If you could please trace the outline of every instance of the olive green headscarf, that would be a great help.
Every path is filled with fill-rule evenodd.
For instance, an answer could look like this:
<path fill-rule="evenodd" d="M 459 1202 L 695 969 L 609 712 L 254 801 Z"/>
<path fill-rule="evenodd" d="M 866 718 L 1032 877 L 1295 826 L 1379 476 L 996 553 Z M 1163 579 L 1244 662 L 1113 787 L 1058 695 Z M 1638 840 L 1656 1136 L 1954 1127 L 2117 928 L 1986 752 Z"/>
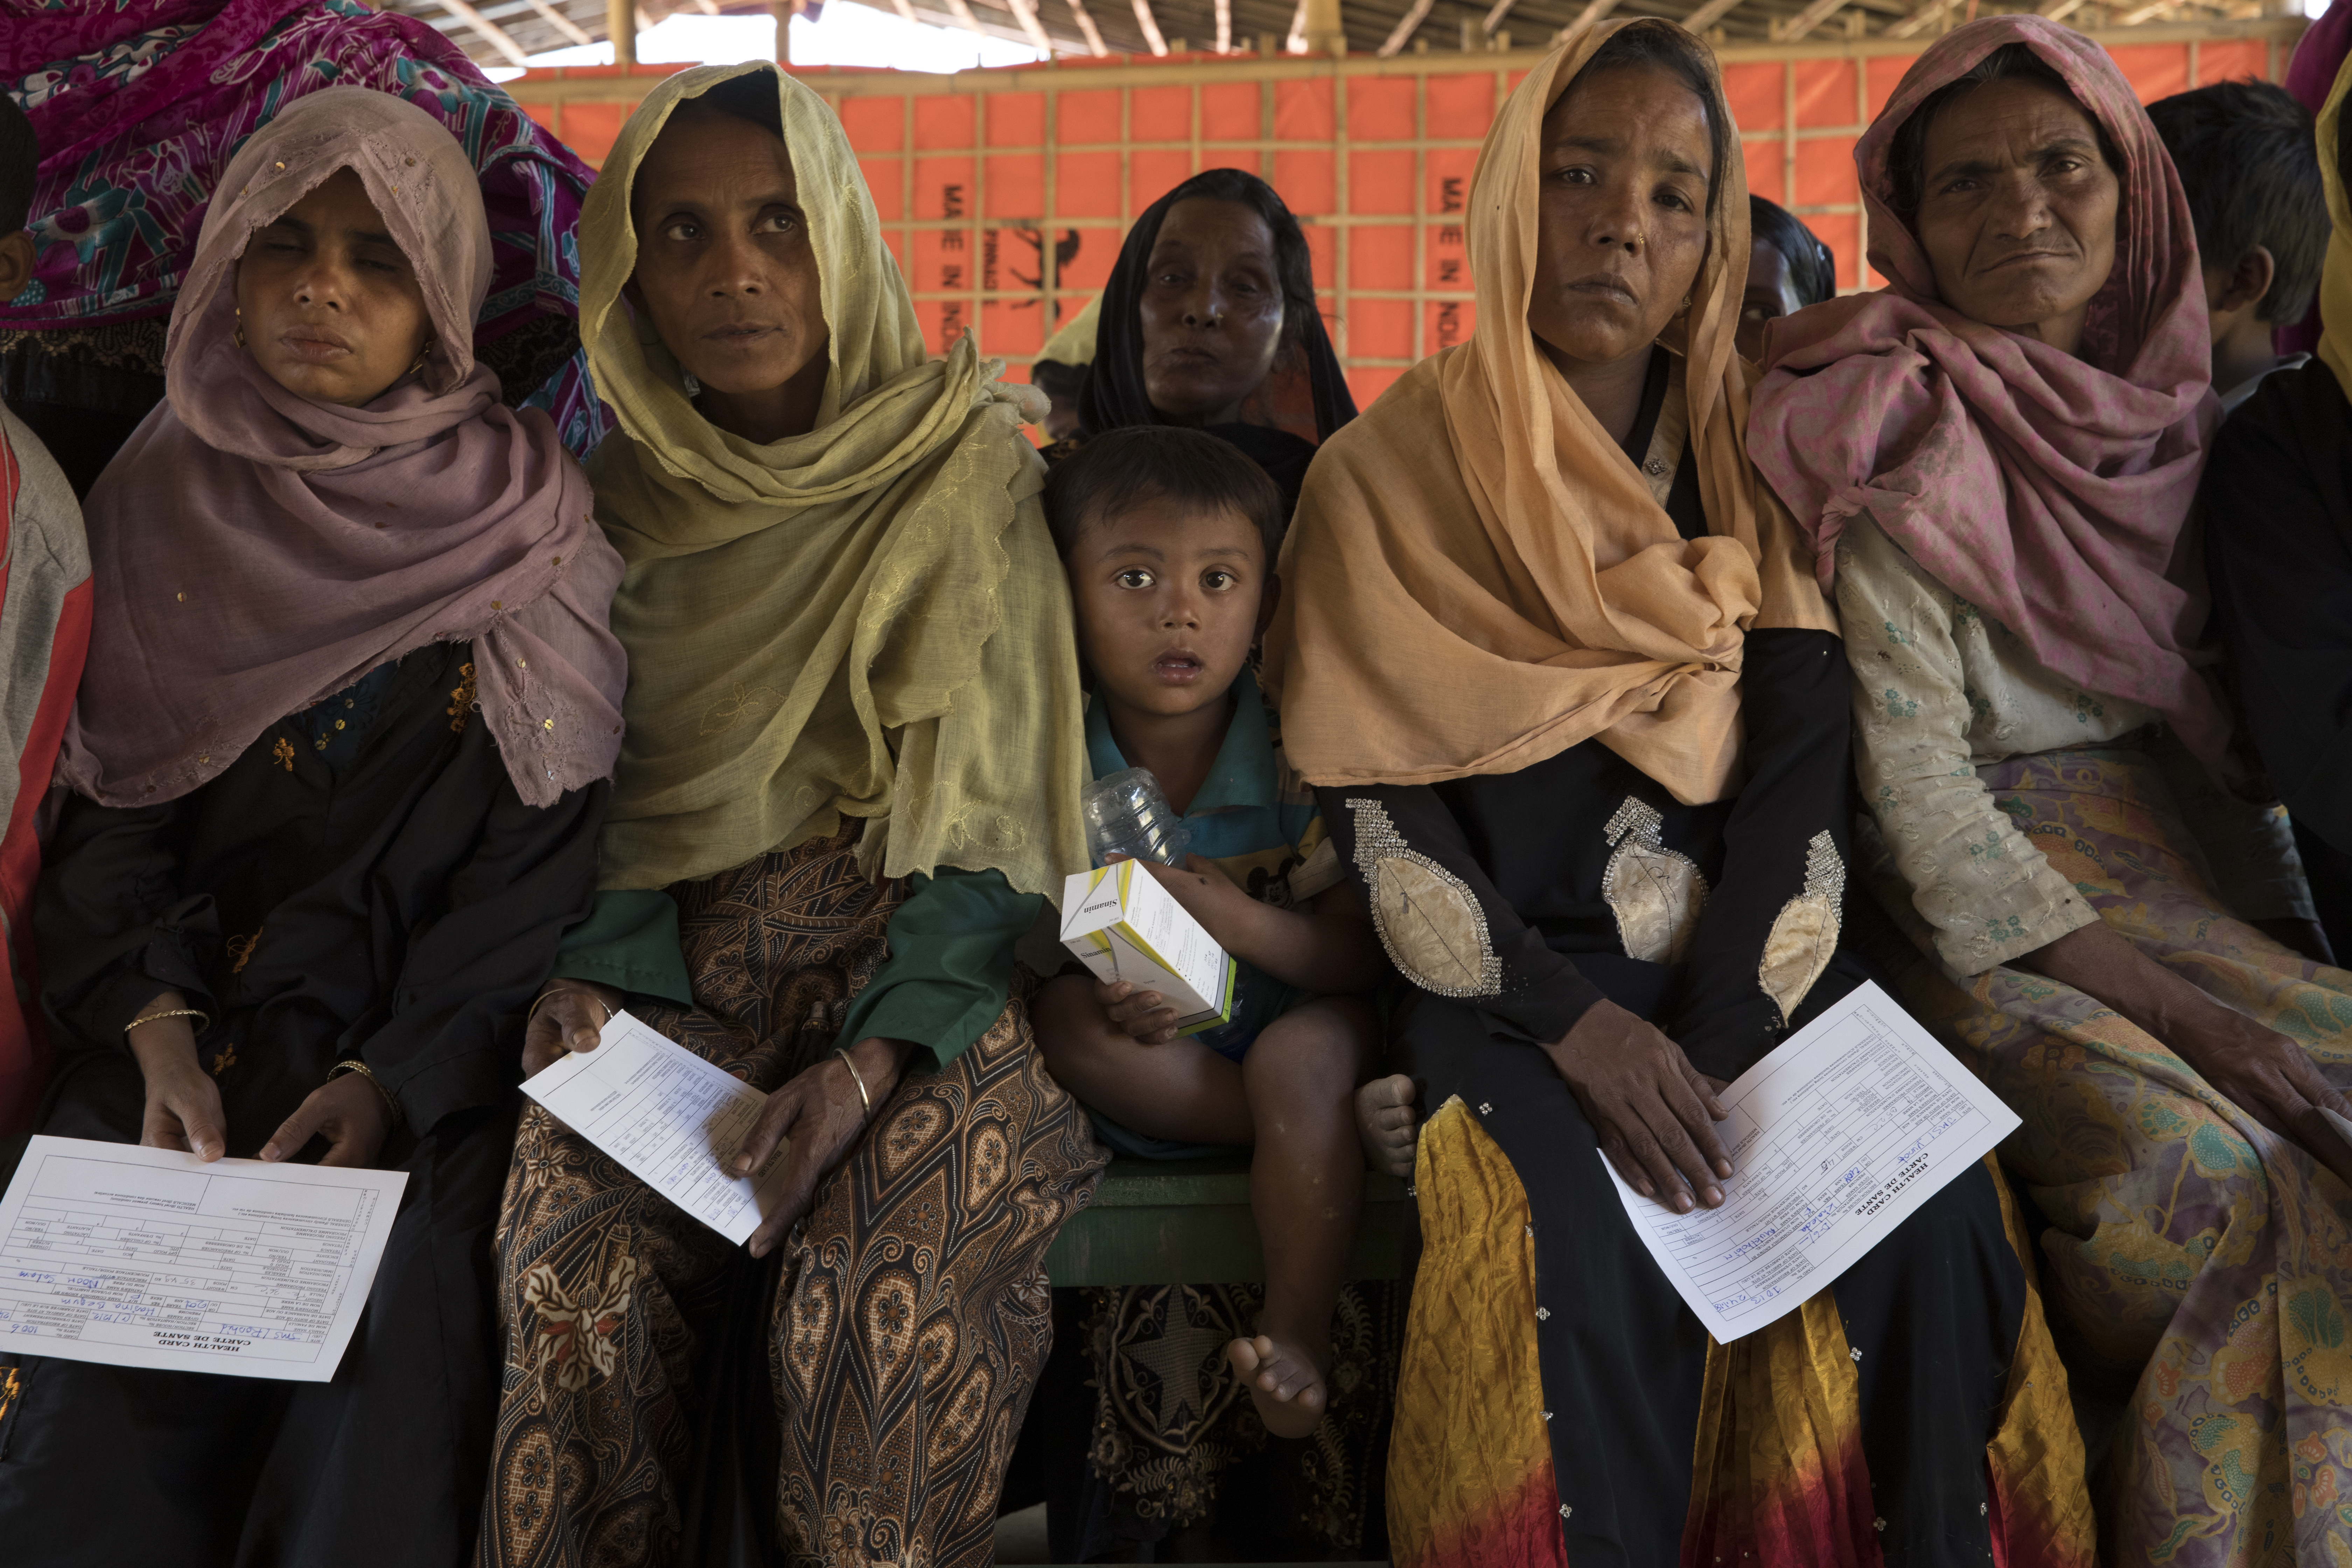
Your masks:
<path fill-rule="evenodd" d="M 627 729 L 601 848 L 604 888 L 651 889 L 714 873 L 864 818 L 860 859 L 869 875 L 996 868 L 1020 891 L 1058 893 L 1063 876 L 1087 864 L 1076 799 L 1086 773 L 1078 680 L 1067 589 L 1038 504 L 1043 468 L 1021 433 L 1028 389 L 999 384 L 968 336 L 942 361 L 928 361 L 909 294 L 879 234 L 876 212 L 839 121 L 818 96 L 765 63 L 683 70 L 656 87 L 627 121 L 583 210 L 581 329 L 597 393 L 617 412 L 619 429 L 590 464 L 598 517 L 627 565 L 612 621 L 628 653 Z M 773 80 L 831 329 L 830 374 L 814 430 L 762 447 L 717 429 L 688 400 L 676 362 L 620 301 L 637 254 L 628 197 L 634 174 L 678 104 L 753 72 Z"/>

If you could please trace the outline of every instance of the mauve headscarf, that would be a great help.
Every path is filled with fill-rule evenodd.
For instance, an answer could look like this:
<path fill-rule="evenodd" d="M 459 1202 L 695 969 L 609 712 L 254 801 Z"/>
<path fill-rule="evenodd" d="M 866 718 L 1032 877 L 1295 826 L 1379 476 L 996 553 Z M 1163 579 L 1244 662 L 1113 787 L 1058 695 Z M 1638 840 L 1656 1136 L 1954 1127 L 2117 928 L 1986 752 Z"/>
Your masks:
<path fill-rule="evenodd" d="M 622 563 L 592 521 L 589 488 L 543 411 L 499 407 L 497 377 L 473 361 L 470 328 L 490 279 L 490 240 L 475 173 L 458 142 L 422 110 L 378 91 L 337 88 L 302 100 L 257 132 L 228 166 L 173 315 L 167 347 L 167 395 L 100 479 L 85 507 L 96 587 L 91 651 L 58 767 L 59 780 L 104 805 L 131 805 L 170 801 L 215 777 L 278 719 L 340 690 L 381 663 L 435 642 L 472 641 L 478 703 L 522 800 L 540 806 L 611 773 L 619 746 L 625 658 L 606 621 Z M 420 282 L 436 344 L 425 365 L 360 409 L 313 402 L 279 386 L 235 340 L 235 268 L 251 237 L 342 166 L 353 168 Z"/>
<path fill-rule="evenodd" d="M 1938 582 L 2008 626 L 2045 667 L 2096 693 L 2135 700 L 2161 712 L 2220 777 L 2230 728 L 2199 646 L 2208 607 L 2199 553 L 2181 545 L 2218 406 L 2210 391 L 2209 322 L 2190 217 L 2172 163 L 2126 80 L 2100 46 L 2051 21 L 2022 14 L 1985 18 L 1953 30 L 1920 57 L 1856 147 L 1874 264 L 1890 287 L 1812 307 L 1775 323 L 1748 435 L 1750 456 L 1814 542 L 1821 582 L 1830 584 L 1843 520 L 1863 510 Z M 2058 71 L 2123 157 L 2113 272 L 2089 306 L 2080 357 L 1965 317 L 1939 301 L 1927 257 L 1891 205 L 1894 135 L 1925 99 L 1998 48 L 2021 41 Z"/>

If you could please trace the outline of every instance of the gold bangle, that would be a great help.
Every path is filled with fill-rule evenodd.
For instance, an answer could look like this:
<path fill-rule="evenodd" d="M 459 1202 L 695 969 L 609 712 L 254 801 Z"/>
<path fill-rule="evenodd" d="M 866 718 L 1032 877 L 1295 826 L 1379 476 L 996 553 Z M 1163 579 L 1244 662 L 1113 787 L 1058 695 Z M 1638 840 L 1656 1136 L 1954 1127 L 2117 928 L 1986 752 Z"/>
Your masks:
<path fill-rule="evenodd" d="M 843 1061 L 857 1087 L 865 1108 L 865 1118 L 870 1121 L 873 1109 L 869 1094 L 846 1049 L 837 1047 L 835 1053 Z"/>
<path fill-rule="evenodd" d="M 593 993 L 578 987 L 559 987 L 543 992 L 535 1001 L 526 1016 L 526 1026 L 534 1018 L 540 1007 L 556 996 L 567 994 L 580 994 L 595 1003 L 605 1015 L 600 1027 L 610 1024 L 614 1011 Z"/>
<path fill-rule="evenodd" d="M 135 1018 L 122 1028 L 127 1037 L 130 1031 L 147 1023 L 177 1017 L 192 1017 L 204 1019 L 204 1025 L 191 1026 L 198 1031 L 208 1027 L 211 1021 L 208 1015 L 200 1010 L 190 1008 L 183 1008 L 145 1015 Z"/>
<path fill-rule="evenodd" d="M 328 1082 L 347 1072 L 357 1072 L 365 1078 L 383 1100 L 394 1126 L 401 1124 L 402 1115 L 398 1100 L 361 1058 L 344 1058 L 331 1067 L 327 1076 Z"/>

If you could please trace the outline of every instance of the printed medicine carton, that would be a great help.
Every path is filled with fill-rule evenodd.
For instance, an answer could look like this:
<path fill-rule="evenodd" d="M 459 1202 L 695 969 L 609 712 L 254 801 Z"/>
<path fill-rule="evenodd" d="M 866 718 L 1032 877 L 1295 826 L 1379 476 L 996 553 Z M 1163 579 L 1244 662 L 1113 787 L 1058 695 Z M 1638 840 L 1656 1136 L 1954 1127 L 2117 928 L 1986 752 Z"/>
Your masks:
<path fill-rule="evenodd" d="M 1236 963 L 1159 881 L 1136 861 L 1127 860 L 1068 877 L 1066 885 L 1060 936 L 1065 945 L 1103 982 L 1129 981 L 1139 990 L 1157 991 L 1177 1014 L 1179 1034 L 1191 1035 L 1229 1021 L 1234 1003 Z"/>

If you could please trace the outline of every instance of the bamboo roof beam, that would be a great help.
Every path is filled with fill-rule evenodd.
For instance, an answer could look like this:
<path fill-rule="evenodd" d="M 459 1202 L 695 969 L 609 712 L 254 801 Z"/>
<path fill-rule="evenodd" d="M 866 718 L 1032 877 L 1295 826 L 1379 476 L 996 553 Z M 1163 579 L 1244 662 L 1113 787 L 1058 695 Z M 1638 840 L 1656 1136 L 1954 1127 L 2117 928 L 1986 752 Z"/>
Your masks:
<path fill-rule="evenodd" d="M 1132 0 L 1134 13 L 1150 51 L 1154 56 L 1166 56 L 1170 50 L 1148 0 Z"/>
<path fill-rule="evenodd" d="M 1583 9 L 1558 36 L 1563 40 L 1580 35 L 1604 20 L 1617 6 L 1619 0 L 1589 0 Z"/>
<path fill-rule="evenodd" d="M 1109 53 L 1097 27 L 1087 7 L 1084 0 L 1065 0 L 1087 44 L 1090 55 L 1096 58 L 1107 58 Z M 898 0 L 902 5 L 909 4 L 909 0 Z"/>
<path fill-rule="evenodd" d="M 1482 31 L 1490 37 L 1496 33 L 1515 5 L 1516 0 L 1496 0 L 1482 21 Z"/>
<path fill-rule="evenodd" d="M 1400 53 L 1433 8 L 1434 0 L 1415 0 L 1395 27 L 1375 52 L 1379 58 L 1391 58 Z M 1219 0 L 1221 13 L 1228 0 Z"/>
<path fill-rule="evenodd" d="M 1681 25 L 1693 33 L 1703 35 L 1706 30 L 1713 26 L 1739 4 L 1741 0 L 1703 0 L 1703 3 L 1683 19 Z"/>
<path fill-rule="evenodd" d="M 1824 20 L 1844 6 L 1846 0 L 1812 0 L 1804 8 L 1782 26 L 1772 29 L 1775 41 L 1788 43 L 1799 42 Z"/>
<path fill-rule="evenodd" d="M 512 37 L 465 0 L 439 0 L 442 8 L 478 34 L 516 67 L 527 68 L 528 56 Z"/>
<path fill-rule="evenodd" d="M 1034 47 L 1049 58 L 1056 52 L 1054 44 L 1044 29 L 1037 16 L 1035 0 L 1006 0 L 1023 31 Z"/>
<path fill-rule="evenodd" d="M 1910 37 L 1937 24 L 1951 9 L 1954 0 L 1927 0 L 1906 15 L 1892 23 L 1884 31 L 1884 37 L 1898 39 Z"/>
<path fill-rule="evenodd" d="M 585 46 L 595 42 L 592 35 L 546 0 L 526 0 L 527 4 L 551 26 L 574 44 Z"/>

